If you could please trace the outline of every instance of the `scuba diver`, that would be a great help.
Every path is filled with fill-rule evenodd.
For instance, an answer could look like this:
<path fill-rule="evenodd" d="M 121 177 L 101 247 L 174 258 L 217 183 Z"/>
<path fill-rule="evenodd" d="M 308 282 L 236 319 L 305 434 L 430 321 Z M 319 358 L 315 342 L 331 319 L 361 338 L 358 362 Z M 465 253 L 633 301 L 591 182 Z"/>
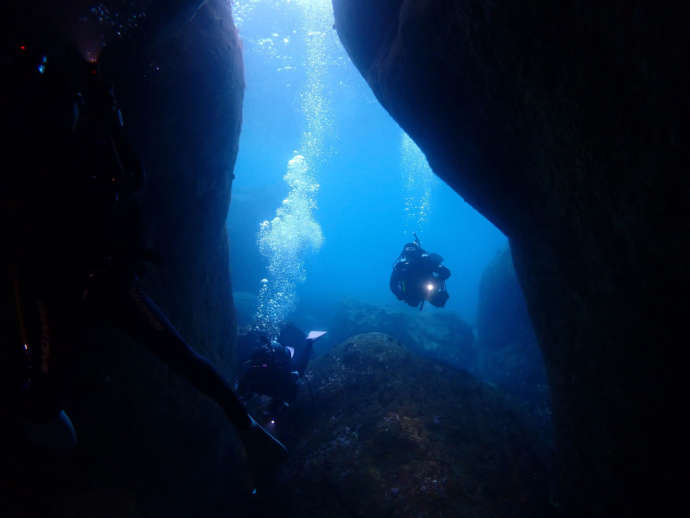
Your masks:
<path fill-rule="evenodd" d="M 428 253 L 421 248 L 418 236 L 414 234 L 414 242 L 405 244 L 403 250 L 394 263 L 390 281 L 390 288 L 399 300 L 403 300 L 409 305 L 414 307 L 418 306 L 421 312 L 426 301 L 437 307 L 443 307 L 449 297 L 444 283 L 450 276 L 450 270 L 441 264 L 444 260 L 440 255 L 433 253 Z"/>
<path fill-rule="evenodd" d="M 142 169 L 125 136 L 123 117 L 111 88 L 100 76 L 98 65 L 85 61 L 71 45 L 58 37 L 49 39 L 48 44 L 19 40 L 2 49 L 3 80 L 0 89 L 3 118 L 3 157 L 8 163 L 2 177 L 0 228 L 5 244 L 2 256 L 6 274 L 8 296 L 2 303 L 2 331 L 0 341 L 0 422 L 13 422 L 26 431 L 23 436 L 41 435 L 40 426 L 62 435 L 53 442 L 66 446 L 77 444 L 74 429 L 64 409 L 63 396 L 73 389 L 68 370 L 85 345 L 84 331 L 92 322 L 107 320 L 150 349 L 177 374 L 187 379 L 195 388 L 217 402 L 238 432 L 251 465 L 258 471 L 275 466 L 286 457 L 287 449 L 251 417 L 223 376 L 207 360 L 192 349 L 143 290 L 138 279 L 143 263 L 157 260 L 155 254 L 144 249 L 136 194 L 143 182 Z"/>
<path fill-rule="evenodd" d="M 239 350 L 241 362 L 241 373 L 237 390 L 239 396 L 246 399 L 253 394 L 265 395 L 272 399 L 267 410 L 271 424 L 275 424 L 274 419 L 296 400 L 298 379 L 303 376 L 312 353 L 314 341 L 325 335 L 326 331 L 311 331 L 306 335 L 294 325 L 288 324 L 283 327 L 277 340 L 270 340 L 266 334 L 254 330 L 239 337 Z"/>

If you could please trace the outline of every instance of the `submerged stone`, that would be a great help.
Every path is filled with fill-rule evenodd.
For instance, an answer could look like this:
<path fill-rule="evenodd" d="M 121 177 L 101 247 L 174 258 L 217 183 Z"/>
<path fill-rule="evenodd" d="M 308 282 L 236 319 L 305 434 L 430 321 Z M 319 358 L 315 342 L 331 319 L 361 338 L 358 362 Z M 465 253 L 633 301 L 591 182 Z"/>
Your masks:
<path fill-rule="evenodd" d="M 471 326 L 455 314 L 450 312 L 435 312 L 401 311 L 387 307 L 377 306 L 349 299 L 337 306 L 329 327 L 329 334 L 323 344 L 335 344 L 353 335 L 375 331 L 384 333 L 398 340 L 411 350 L 456 367 L 471 370 L 477 362 L 478 357 L 473 330 Z"/>
<path fill-rule="evenodd" d="M 499 392 L 478 381 L 469 374 L 416 354 L 391 337 L 381 333 L 368 333 L 349 338 L 313 362 L 287 428 L 282 433 L 293 440 L 290 459 L 282 475 L 292 494 L 290 505 L 295 516 L 501 516 L 546 516 L 549 488 L 545 451 L 532 432 L 511 409 Z"/>

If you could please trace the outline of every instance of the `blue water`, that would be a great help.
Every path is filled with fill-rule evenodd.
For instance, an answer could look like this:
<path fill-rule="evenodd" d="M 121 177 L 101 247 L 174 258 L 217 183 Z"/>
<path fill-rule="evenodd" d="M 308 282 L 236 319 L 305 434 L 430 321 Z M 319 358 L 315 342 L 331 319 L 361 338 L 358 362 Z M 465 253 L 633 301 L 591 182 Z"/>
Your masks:
<path fill-rule="evenodd" d="M 242 324 L 257 316 L 255 299 L 262 288 L 282 283 L 279 300 L 289 299 L 279 317 L 327 326 L 330 308 L 345 297 L 406 310 L 387 288 L 392 264 L 414 230 L 426 250 L 441 254 L 453 274 L 446 285 L 451 296 L 445 308 L 426 307 L 424 311 L 454 312 L 473 325 L 475 321 L 480 277 L 488 262 L 507 246 L 507 238 L 452 190 L 429 171 L 422 153 L 409 141 L 406 146 L 404 132 L 380 105 L 346 54 L 333 27 L 330 0 L 233 1 L 235 19 L 243 42 L 246 82 L 243 124 L 228 222 L 233 283 Z M 273 250 L 283 262 L 261 254 L 258 239 L 261 221 L 271 221 L 291 190 L 284 179 L 288 162 L 299 153 L 308 165 L 306 194 L 299 199 L 301 208 L 273 234 Z M 323 239 L 321 244 L 302 234 L 306 225 L 319 225 Z M 267 267 L 275 264 L 283 280 L 275 280 Z M 274 296 L 267 292 L 258 301 Z"/>

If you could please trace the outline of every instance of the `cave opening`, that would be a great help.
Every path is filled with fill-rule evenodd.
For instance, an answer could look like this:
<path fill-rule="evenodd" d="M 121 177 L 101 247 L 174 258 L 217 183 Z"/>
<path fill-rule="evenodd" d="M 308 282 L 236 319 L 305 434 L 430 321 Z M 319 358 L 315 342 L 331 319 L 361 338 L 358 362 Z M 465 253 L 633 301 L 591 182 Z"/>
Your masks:
<path fill-rule="evenodd" d="M 509 395 L 531 414 L 550 442 L 551 412 L 543 362 L 513 267 L 507 237 L 432 172 L 422 151 L 381 106 L 343 48 L 334 29 L 331 0 L 253 1 L 233 1 L 233 15 L 243 42 L 246 85 L 242 131 L 228 222 L 234 297 L 241 334 L 254 327 L 277 335 L 279 325 L 287 319 L 303 329 L 329 329 L 329 334 L 316 345 L 317 356 L 354 334 L 367 331 L 382 331 L 417 348 L 418 352 L 465 370 Z M 425 249 L 440 254 L 452 274 L 447 283 L 450 298 L 443 309 L 427 304 L 423 311 L 395 299 L 388 286 L 392 264 L 404 243 L 412 240 L 415 233 Z"/>
<path fill-rule="evenodd" d="M 475 326 L 480 278 L 485 267 L 508 246 L 506 237 L 431 172 L 421 151 L 379 104 L 347 56 L 334 31 L 329 0 L 299 2 L 234 2 L 234 14 L 243 42 L 246 80 L 243 125 L 228 225 L 232 247 L 233 284 L 240 306 L 240 322 L 246 324 L 254 316 L 249 298 L 257 296 L 269 260 L 260 253 L 256 238 L 262 222 L 271 221 L 291 190 L 283 179 L 290 161 L 297 155 L 304 156 L 309 170 L 314 208 L 310 215 L 323 231 L 323 244 L 303 257 L 304 281 L 296 284 L 301 310 L 291 316 L 302 317 L 304 326 L 323 324 L 324 314 L 314 314 L 311 323 L 309 314 L 334 300 L 349 297 L 383 306 L 396 301 L 387 289 L 391 265 L 404 243 L 416 232 L 424 247 L 441 254 L 452 273 L 451 296 L 444 310 L 457 313 Z M 307 215 L 295 220 L 304 224 Z"/>

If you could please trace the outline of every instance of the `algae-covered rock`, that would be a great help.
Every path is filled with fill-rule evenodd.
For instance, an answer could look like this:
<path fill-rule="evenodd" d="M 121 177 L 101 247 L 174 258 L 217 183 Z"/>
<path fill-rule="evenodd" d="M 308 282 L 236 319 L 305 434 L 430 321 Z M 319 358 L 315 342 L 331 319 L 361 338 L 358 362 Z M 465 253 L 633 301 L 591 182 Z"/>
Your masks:
<path fill-rule="evenodd" d="M 387 334 L 399 341 L 408 349 L 456 368 L 464 369 L 479 379 L 498 388 L 524 416 L 529 418 L 544 434 L 544 440 L 552 442 L 551 406 L 544 364 L 527 312 L 525 303 L 508 251 L 497 256 L 485 269 L 480 286 L 477 330 L 452 312 L 440 312 L 399 311 L 392 308 L 371 305 L 350 299 L 342 302 L 335 311 L 326 339 L 316 346 L 325 349 L 353 335 L 375 331 Z"/>
<path fill-rule="evenodd" d="M 335 344 L 353 335 L 375 331 L 387 334 L 399 341 L 407 347 L 424 355 L 463 369 L 472 370 L 477 362 L 477 353 L 472 327 L 453 312 L 442 312 L 399 311 L 388 307 L 377 306 L 350 299 L 343 301 L 337 308 L 329 326 L 328 343 Z"/>
<path fill-rule="evenodd" d="M 291 445 L 291 459 L 282 476 L 292 496 L 291 504 L 295 516 L 388 516 L 415 517 L 468 516 L 545 516 L 548 498 L 547 469 L 540 446 L 498 392 L 464 372 L 415 354 L 391 337 L 379 332 L 353 336 L 314 361 L 287 428 L 280 432 Z"/>

